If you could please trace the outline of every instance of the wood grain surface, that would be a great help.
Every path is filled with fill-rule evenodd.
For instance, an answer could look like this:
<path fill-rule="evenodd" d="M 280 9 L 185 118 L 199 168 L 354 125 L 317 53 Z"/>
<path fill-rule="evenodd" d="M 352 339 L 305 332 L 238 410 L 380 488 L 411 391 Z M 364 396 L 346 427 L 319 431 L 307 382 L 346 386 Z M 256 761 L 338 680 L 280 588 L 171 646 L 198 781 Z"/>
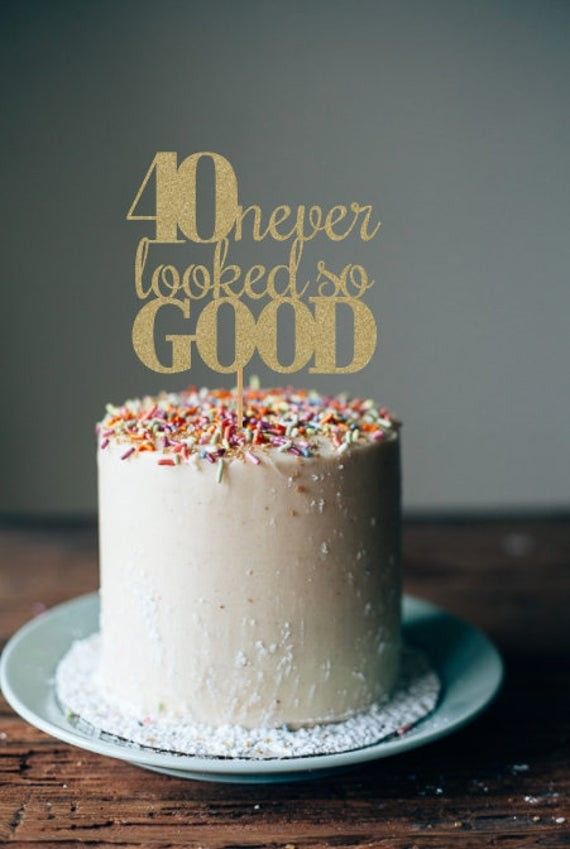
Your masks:
<path fill-rule="evenodd" d="M 3 701 L 0 706 L 0 841 L 19 846 L 63 847 L 85 843 L 93 847 L 297 847 L 388 847 L 392 849 L 494 847 L 570 847 L 570 822 L 568 748 L 570 733 L 570 524 L 560 519 L 409 522 L 405 532 L 406 590 L 441 604 L 487 630 L 502 650 L 507 666 L 506 682 L 499 698 L 481 718 L 455 735 L 430 746 L 329 779 L 298 784 L 267 786 L 216 785 L 166 777 L 82 751 L 52 739 L 17 718 Z M 39 524 L 4 520 L 0 532 L 0 636 L 3 642 L 23 623 L 47 607 L 97 587 L 97 536 L 93 522 Z"/>

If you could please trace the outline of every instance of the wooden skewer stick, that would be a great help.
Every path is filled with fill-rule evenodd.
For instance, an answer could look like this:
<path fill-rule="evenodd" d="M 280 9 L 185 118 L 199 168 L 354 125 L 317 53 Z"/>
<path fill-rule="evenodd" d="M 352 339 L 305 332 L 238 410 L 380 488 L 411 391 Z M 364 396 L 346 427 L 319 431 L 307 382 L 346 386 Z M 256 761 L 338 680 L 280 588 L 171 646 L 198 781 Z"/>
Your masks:
<path fill-rule="evenodd" d="M 243 426 L 243 368 L 239 368 L 237 371 L 237 390 L 236 388 L 237 396 L 237 426 L 240 431 Z"/>

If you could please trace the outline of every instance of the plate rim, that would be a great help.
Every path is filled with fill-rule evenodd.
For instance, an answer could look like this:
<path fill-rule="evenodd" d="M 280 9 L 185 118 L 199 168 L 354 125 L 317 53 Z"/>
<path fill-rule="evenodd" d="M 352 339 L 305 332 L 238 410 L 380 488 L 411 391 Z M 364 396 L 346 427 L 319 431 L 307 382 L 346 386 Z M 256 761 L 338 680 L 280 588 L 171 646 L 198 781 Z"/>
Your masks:
<path fill-rule="evenodd" d="M 421 730 L 423 724 L 436 716 L 442 705 L 441 700 L 432 713 L 419 722 L 409 736 L 383 741 L 362 748 L 344 752 L 282 758 L 268 758 L 260 759 L 209 757 L 161 752 L 126 743 L 122 744 L 91 735 L 74 726 L 69 728 L 62 727 L 32 710 L 16 693 L 10 681 L 10 662 L 13 655 L 32 633 L 45 626 L 47 621 L 65 615 L 67 608 L 98 603 L 99 592 L 95 591 L 69 599 L 50 608 L 22 625 L 5 644 L 0 660 L 0 686 L 7 702 L 16 713 L 33 726 L 56 739 L 95 753 L 125 761 L 138 766 L 161 766 L 180 771 L 181 775 L 202 773 L 210 775 L 272 775 L 303 772 L 310 773 L 357 765 L 402 753 L 439 740 L 460 729 L 480 715 L 497 696 L 504 678 L 504 664 L 500 653 L 490 638 L 480 629 L 464 619 L 431 602 L 409 594 L 403 594 L 402 600 L 419 607 L 427 615 L 439 615 L 451 620 L 480 641 L 480 653 L 484 653 L 491 662 L 491 679 L 486 688 L 455 717 L 439 727 Z M 53 675 L 46 685 L 53 695 L 54 683 Z M 445 699 L 445 683 L 442 679 L 442 692 Z M 63 721 L 66 716 L 58 705 Z M 69 645 L 77 637 L 69 637 Z"/>

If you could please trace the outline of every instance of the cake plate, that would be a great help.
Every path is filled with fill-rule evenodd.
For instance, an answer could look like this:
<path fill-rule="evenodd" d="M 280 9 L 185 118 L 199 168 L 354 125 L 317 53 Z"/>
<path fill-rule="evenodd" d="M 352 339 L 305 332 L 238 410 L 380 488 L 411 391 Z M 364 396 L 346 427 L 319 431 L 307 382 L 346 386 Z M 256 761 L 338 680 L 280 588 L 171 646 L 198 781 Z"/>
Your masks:
<path fill-rule="evenodd" d="M 180 755 L 141 747 L 105 734 L 67 718 L 55 697 L 54 674 L 58 663 L 74 641 L 89 636 L 99 627 L 99 600 L 96 592 L 57 606 L 27 623 L 10 639 L 3 652 L 0 665 L 0 682 L 4 696 L 13 709 L 31 724 L 56 738 L 90 751 L 127 761 L 134 765 L 180 778 L 242 783 L 267 783 L 304 780 L 321 777 L 371 761 L 401 753 L 436 740 L 462 727 L 486 707 L 498 691 L 503 675 L 502 663 L 496 648 L 483 633 L 471 625 L 428 602 L 406 595 L 403 606 L 403 625 L 405 642 L 426 652 L 439 675 L 442 685 L 442 695 L 435 710 L 401 737 L 391 738 L 364 748 L 340 753 L 291 758 L 261 760 Z"/>

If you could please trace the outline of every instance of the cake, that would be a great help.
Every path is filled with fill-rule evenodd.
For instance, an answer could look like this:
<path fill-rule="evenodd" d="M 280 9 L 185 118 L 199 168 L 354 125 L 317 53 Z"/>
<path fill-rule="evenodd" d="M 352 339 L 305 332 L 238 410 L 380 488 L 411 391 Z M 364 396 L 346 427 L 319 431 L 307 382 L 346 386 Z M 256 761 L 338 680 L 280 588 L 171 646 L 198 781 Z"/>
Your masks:
<path fill-rule="evenodd" d="M 388 411 L 367 400 L 322 396 L 304 389 L 247 389 L 244 393 L 241 428 L 235 393 L 225 390 L 194 389 L 111 405 L 97 428 L 101 599 L 98 683 L 107 698 L 142 715 L 166 713 L 213 726 L 297 728 L 344 720 L 388 698 L 397 681 L 400 657 L 400 470 L 399 423 Z"/>

